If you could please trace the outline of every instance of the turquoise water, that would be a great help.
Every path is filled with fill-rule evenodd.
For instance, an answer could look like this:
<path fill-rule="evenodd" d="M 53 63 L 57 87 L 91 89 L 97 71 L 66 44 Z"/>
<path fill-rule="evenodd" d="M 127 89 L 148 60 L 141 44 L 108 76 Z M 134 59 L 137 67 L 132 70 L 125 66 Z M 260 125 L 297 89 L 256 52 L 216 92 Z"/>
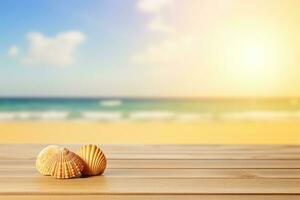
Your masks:
<path fill-rule="evenodd" d="M 90 120 L 103 121 L 154 120 L 189 121 L 226 120 L 273 120 L 296 119 L 300 119 L 300 99 L 296 98 L 268 99 L 129 99 L 89 98 L 0 98 L 0 120 Z"/>

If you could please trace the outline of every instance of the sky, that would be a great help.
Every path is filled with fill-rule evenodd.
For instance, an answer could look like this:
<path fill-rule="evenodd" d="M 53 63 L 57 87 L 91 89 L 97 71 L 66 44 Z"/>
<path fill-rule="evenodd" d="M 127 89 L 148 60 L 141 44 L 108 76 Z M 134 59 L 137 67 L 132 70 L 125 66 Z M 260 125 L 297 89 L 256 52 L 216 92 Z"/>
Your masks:
<path fill-rule="evenodd" d="M 203 97 L 268 96 L 300 96 L 300 55 L 300 11 L 300 1 L 296 0 L 177 0 L 91 0 L 87 1 L 75 0 L 29 0 L 25 1 L 11 0 L 1 0 L 0 8 L 0 96 L 108 96 L 141 97 Z"/>

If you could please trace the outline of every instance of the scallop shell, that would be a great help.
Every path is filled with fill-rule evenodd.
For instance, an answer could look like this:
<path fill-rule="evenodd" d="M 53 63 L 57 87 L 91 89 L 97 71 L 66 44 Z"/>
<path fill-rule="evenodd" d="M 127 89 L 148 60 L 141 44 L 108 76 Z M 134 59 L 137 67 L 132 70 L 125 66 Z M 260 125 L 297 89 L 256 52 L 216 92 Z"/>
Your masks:
<path fill-rule="evenodd" d="M 84 168 L 84 162 L 79 156 L 65 148 L 61 148 L 60 151 L 50 158 L 45 162 L 45 167 L 48 171 L 50 174 L 52 176 L 59 179 L 67 179 L 76 177 L 80 177 Z"/>
<path fill-rule="evenodd" d="M 47 160 L 59 152 L 60 152 L 60 147 L 55 145 L 49 145 L 40 152 L 37 157 L 36 162 L 36 169 L 43 175 L 50 175 L 48 168 L 45 168 L 45 164 Z"/>
<path fill-rule="evenodd" d="M 76 153 L 85 161 L 85 166 L 83 172 L 84 175 L 92 176 L 95 175 L 99 175 L 103 174 L 104 171 L 107 163 L 106 158 L 104 154 L 101 150 L 100 148 L 95 145 L 89 144 L 90 145 L 85 145 L 80 147 L 77 151 Z"/>

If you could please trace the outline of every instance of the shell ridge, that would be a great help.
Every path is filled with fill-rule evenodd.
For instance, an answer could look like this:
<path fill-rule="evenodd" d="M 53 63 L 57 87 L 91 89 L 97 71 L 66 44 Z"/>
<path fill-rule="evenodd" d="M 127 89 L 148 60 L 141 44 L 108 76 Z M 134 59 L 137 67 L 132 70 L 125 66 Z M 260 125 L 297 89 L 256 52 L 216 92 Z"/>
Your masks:
<path fill-rule="evenodd" d="M 80 147 L 77 151 L 77 153 L 85 163 L 85 166 L 83 172 L 84 175 L 101 175 L 104 171 L 106 167 L 106 158 L 105 156 L 99 147 L 95 145 L 89 144 L 90 145 L 85 145 Z"/>

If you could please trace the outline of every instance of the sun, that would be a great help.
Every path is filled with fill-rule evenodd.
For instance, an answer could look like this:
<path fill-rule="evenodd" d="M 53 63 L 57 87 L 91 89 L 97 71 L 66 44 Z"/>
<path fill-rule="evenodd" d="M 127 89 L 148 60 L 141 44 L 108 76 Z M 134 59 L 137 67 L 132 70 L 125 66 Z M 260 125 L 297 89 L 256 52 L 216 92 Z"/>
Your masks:
<path fill-rule="evenodd" d="M 234 83 L 244 90 L 250 90 L 265 89 L 269 87 L 272 87 L 272 83 L 277 81 L 277 79 L 281 76 L 279 75 L 282 56 L 278 50 L 282 48 L 278 42 L 266 31 L 259 31 L 254 32 L 254 33 L 250 31 L 235 38 L 233 37 L 225 41 L 224 63 L 222 63 L 225 69 L 233 83 Z"/>
<path fill-rule="evenodd" d="M 269 58 L 268 54 L 270 53 L 270 50 L 266 49 L 263 45 L 259 44 L 250 44 L 247 46 L 243 48 L 241 52 L 241 57 L 240 63 L 241 61 L 242 66 L 245 66 L 245 69 L 249 69 L 249 71 L 258 71 L 262 69 L 267 63 Z"/>
<path fill-rule="evenodd" d="M 272 64 L 272 55 L 273 53 L 271 48 L 261 43 L 257 43 L 253 42 L 250 43 L 246 42 L 247 43 L 243 45 L 239 48 L 239 52 L 236 52 L 236 67 L 239 72 L 244 74 L 250 77 L 255 77 L 256 79 L 266 75 L 265 73 L 266 73 L 271 69 L 269 69 Z"/>

